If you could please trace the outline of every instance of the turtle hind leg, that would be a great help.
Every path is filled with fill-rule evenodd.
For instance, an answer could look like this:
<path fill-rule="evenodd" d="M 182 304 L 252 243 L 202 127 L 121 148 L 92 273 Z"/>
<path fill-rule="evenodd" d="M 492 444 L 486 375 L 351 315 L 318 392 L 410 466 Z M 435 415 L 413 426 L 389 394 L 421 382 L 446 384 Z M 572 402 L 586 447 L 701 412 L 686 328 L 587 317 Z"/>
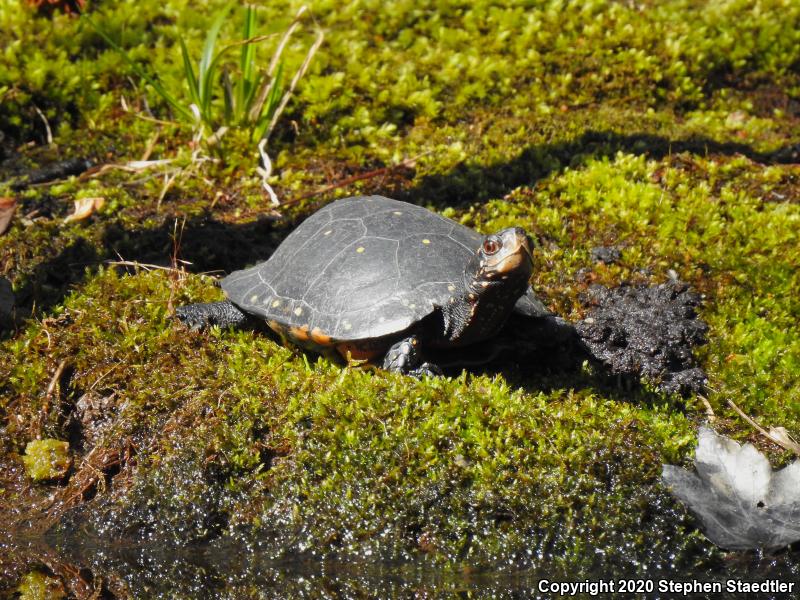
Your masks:
<path fill-rule="evenodd" d="M 201 330 L 213 325 L 221 327 L 228 327 L 241 328 L 249 321 L 249 317 L 232 303 L 228 301 L 191 304 L 178 307 L 175 312 L 175 316 L 185 325 L 194 331 Z"/>
<path fill-rule="evenodd" d="M 419 348 L 419 343 L 416 336 L 411 336 L 392 345 L 387 352 L 384 358 L 383 364 L 383 368 L 389 371 L 397 372 L 419 378 L 426 376 L 439 376 L 443 374 L 441 369 L 437 365 L 423 361 Z"/>

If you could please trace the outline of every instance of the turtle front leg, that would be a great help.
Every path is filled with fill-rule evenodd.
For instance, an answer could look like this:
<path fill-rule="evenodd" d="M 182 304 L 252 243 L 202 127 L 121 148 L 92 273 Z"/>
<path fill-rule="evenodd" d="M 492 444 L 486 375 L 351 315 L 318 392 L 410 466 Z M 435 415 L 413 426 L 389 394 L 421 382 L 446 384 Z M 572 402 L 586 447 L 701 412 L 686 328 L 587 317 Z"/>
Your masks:
<path fill-rule="evenodd" d="M 223 328 L 228 327 L 240 328 L 249 320 L 248 316 L 229 301 L 208 303 L 198 303 L 178 307 L 175 312 L 175 316 L 185 325 L 194 331 L 201 330 L 213 325 L 217 325 Z"/>
<path fill-rule="evenodd" d="M 402 373 L 416 378 L 420 378 L 424 376 L 439 376 L 443 374 L 441 369 L 436 365 L 422 360 L 421 354 L 419 350 L 419 342 L 416 336 L 411 336 L 396 343 L 390 347 L 385 356 L 383 364 L 383 368 L 389 371 Z"/>

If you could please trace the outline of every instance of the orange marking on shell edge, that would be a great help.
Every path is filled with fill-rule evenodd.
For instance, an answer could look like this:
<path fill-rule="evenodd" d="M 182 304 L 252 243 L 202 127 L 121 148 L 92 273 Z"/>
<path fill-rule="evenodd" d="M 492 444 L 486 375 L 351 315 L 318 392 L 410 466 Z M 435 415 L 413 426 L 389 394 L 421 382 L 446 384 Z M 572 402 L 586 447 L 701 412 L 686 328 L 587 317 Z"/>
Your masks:
<path fill-rule="evenodd" d="M 319 345 L 326 346 L 331 344 L 331 337 L 325 334 L 322 330 L 316 327 L 311 330 L 310 336 L 312 340 Z"/>
<path fill-rule="evenodd" d="M 379 351 L 359 348 L 355 344 L 347 343 L 341 343 L 336 346 L 336 349 L 345 360 L 364 360 L 368 361 L 379 357 L 381 353 Z"/>
<path fill-rule="evenodd" d="M 289 336 L 299 341 L 307 341 L 309 338 L 309 325 L 304 325 L 300 327 L 293 326 L 289 330 Z"/>
<path fill-rule="evenodd" d="M 270 328 L 271 329 L 276 333 L 280 335 L 284 334 L 284 329 L 277 321 L 273 320 L 269 320 L 267 323 Z"/>

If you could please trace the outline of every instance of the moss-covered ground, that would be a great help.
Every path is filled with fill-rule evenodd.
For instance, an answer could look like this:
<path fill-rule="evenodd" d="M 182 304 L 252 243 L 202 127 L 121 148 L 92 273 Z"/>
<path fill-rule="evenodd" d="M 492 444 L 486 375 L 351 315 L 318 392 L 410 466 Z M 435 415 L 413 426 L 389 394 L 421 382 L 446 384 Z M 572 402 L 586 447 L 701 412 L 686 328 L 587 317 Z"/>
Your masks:
<path fill-rule="evenodd" d="M 754 568 L 799 573 L 797 552 L 768 557 L 716 550 L 658 482 L 662 463 L 690 464 L 698 424 L 713 410 L 716 428 L 737 439 L 754 441 L 779 466 L 791 456 L 766 442 L 731 409 L 730 400 L 757 421 L 800 435 L 800 8 L 794 0 L 447 2 L 318 1 L 309 7 L 327 36 L 269 143 L 280 206 L 273 207 L 255 171 L 259 154 L 245 133 L 233 131 L 212 148 L 202 144 L 87 22 L 57 9 L 39 13 L 20 0 L 0 0 L 0 194 L 18 201 L 11 227 L 0 239 L 0 272 L 16 292 L 15 324 L 0 334 L 0 519 L 27 539 L 53 524 L 61 551 L 0 537 L 0 589 L 53 593 L 193 597 L 204 587 L 228 598 L 298 595 L 341 597 L 492 590 L 499 596 L 562 572 L 573 579 L 663 573 L 679 579 L 723 577 Z M 582 317 L 581 295 L 591 283 L 660 282 L 677 275 L 703 293 L 709 343 L 698 352 L 711 380 L 706 397 L 669 398 L 644 387 L 619 386 L 593 373 L 507 363 L 457 377 L 422 380 L 333 364 L 285 347 L 260 332 L 187 332 L 170 317 L 178 304 L 222 298 L 213 278 L 267 257 L 297 222 L 334 197 L 375 192 L 416 202 L 486 232 L 513 224 L 527 228 L 538 242 L 534 287 L 552 310 L 572 320 Z M 90 17 L 175 95 L 187 99 L 178 40 L 196 57 L 221 2 L 89 2 Z M 78 156 L 103 166 L 170 158 L 148 169 L 105 168 L 27 187 L 19 182 L 31 168 Z M 260 34 L 284 31 L 300 2 L 259 3 Z M 39 439 L 69 443 L 51 474 L 28 444 Z M 104 205 L 86 220 L 63 222 L 77 198 L 104 197 Z M 313 34 L 308 27 L 288 45 L 286 73 L 299 66 Z M 594 263 L 590 250 L 597 245 L 616 245 L 623 256 L 616 265 Z M 145 542 L 154 559 L 124 559 L 121 540 Z M 237 40 L 240 15 L 234 12 L 220 34 L 225 41 Z M 78 527 L 94 545 L 68 556 Z M 274 36 L 257 47 L 263 64 L 278 41 Z M 171 563 L 189 549 L 193 559 L 174 571 Z M 320 575 L 315 560 L 338 564 Z"/>

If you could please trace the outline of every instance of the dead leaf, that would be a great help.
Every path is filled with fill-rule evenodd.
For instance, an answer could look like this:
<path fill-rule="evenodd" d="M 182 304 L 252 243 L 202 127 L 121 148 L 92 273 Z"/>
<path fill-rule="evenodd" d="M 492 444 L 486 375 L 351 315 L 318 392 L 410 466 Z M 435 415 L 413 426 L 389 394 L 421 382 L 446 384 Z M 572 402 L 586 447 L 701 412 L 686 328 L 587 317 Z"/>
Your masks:
<path fill-rule="evenodd" d="M 704 535 L 715 544 L 726 549 L 781 548 L 800 540 L 800 459 L 779 470 L 773 471 L 766 457 L 750 444 L 742 445 L 705 427 L 701 427 L 695 458 L 695 473 L 673 465 L 663 465 L 662 477 L 672 494 L 682 501 L 702 522 Z"/>
<path fill-rule="evenodd" d="M 16 199 L 11 197 L 0 197 L 0 235 L 3 235 L 9 228 L 17 203 Z"/>
<path fill-rule="evenodd" d="M 74 200 L 74 212 L 63 220 L 65 222 L 76 221 L 85 219 L 92 215 L 94 212 L 102 207 L 105 201 L 103 197 L 90 197 L 88 198 L 82 198 Z"/>
<path fill-rule="evenodd" d="M 800 445 L 793 438 L 792 439 L 785 427 L 771 427 L 769 430 L 769 437 L 784 448 L 789 450 L 800 456 Z"/>
<path fill-rule="evenodd" d="M 781 427 L 771 427 L 769 431 L 766 430 L 753 419 L 743 412 L 732 400 L 728 399 L 728 404 L 743 418 L 766 438 L 787 450 L 791 451 L 800 456 L 800 446 L 789 435 L 785 428 Z"/>

